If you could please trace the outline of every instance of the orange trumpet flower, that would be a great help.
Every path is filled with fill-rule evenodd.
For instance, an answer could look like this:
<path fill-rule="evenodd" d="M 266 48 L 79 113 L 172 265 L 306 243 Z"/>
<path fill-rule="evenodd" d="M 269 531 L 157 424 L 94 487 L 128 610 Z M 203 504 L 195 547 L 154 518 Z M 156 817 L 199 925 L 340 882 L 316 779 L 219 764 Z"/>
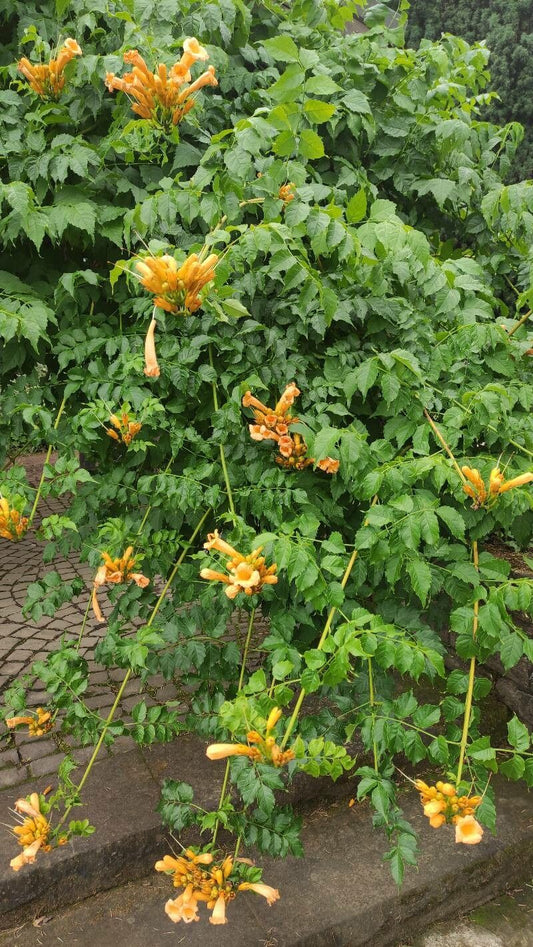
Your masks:
<path fill-rule="evenodd" d="M 63 90 L 65 83 L 64 68 L 74 57 L 82 55 L 82 51 L 76 40 L 68 37 L 60 48 L 56 58 L 51 58 L 47 64 L 32 64 L 26 57 L 22 57 L 17 64 L 17 68 L 27 80 L 32 90 L 42 98 L 57 99 Z"/>

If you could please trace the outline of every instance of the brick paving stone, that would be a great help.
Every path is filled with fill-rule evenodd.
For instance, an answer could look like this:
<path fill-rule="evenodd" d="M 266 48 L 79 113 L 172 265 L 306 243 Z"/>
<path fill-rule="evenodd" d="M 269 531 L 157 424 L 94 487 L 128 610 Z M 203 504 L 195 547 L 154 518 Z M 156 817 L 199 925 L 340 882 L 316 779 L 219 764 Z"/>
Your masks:
<path fill-rule="evenodd" d="M 59 766 L 64 760 L 64 753 L 57 753 L 51 756 L 47 756 L 32 762 L 31 765 L 31 772 L 34 777 L 49 775 L 56 773 Z"/>
<path fill-rule="evenodd" d="M 32 777 L 31 776 L 26 766 L 19 765 L 3 769 L 0 770 L 0 789 L 6 789 L 18 785 Z"/>

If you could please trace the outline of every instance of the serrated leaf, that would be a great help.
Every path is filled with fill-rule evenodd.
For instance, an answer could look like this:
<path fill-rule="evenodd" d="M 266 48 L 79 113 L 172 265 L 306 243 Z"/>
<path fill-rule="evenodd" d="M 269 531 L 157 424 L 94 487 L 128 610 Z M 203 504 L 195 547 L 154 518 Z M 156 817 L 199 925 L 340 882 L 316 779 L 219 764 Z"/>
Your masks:
<path fill-rule="evenodd" d="M 367 208 L 367 198 L 365 190 L 362 188 L 349 200 L 346 210 L 346 217 L 349 223 L 356 223 L 360 221 L 365 217 Z"/>
<path fill-rule="evenodd" d="M 304 103 L 304 112 L 309 121 L 316 125 L 327 121 L 332 117 L 336 109 L 335 105 L 315 99 L 306 99 Z"/>
<path fill-rule="evenodd" d="M 299 58 L 299 52 L 295 42 L 292 38 L 286 35 L 281 35 L 263 41 L 263 44 L 270 56 L 277 61 L 286 62 L 298 62 Z"/>
<path fill-rule="evenodd" d="M 319 135 L 311 129 L 306 129 L 301 132 L 299 144 L 299 153 L 302 157 L 313 160 L 323 157 L 325 153 L 323 142 Z"/>
<path fill-rule="evenodd" d="M 428 563 L 422 559 L 410 560 L 407 565 L 407 571 L 410 577 L 413 590 L 419 599 L 423 607 L 426 605 L 431 587 L 432 579 L 431 570 Z"/>

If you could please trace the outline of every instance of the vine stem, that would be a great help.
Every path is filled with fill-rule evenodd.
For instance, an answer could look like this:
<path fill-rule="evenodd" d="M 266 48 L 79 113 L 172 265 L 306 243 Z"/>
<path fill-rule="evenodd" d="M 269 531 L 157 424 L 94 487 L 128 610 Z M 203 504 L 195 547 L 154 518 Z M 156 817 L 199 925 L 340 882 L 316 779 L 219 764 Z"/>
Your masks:
<path fill-rule="evenodd" d="M 149 515 L 153 507 L 151 503 L 147 508 L 144 515 L 137 533 L 137 538 L 141 535 Z M 171 457 L 163 473 L 164 476 L 169 470 L 174 458 Z"/>
<path fill-rule="evenodd" d="M 28 529 L 30 528 L 33 522 L 44 483 L 46 466 L 49 462 L 53 447 L 52 443 L 49 443 L 41 475 L 36 494 L 30 515 L 28 525 Z M 57 430 L 66 402 L 66 396 L 64 395 L 58 410 L 53 426 L 53 430 Z"/>
<path fill-rule="evenodd" d="M 251 611 L 248 625 L 247 634 L 244 647 L 238 686 L 240 692 L 244 678 L 248 653 L 256 610 L 254 606 Z M 218 807 L 219 811 L 225 799 L 230 770 L 230 758 L 227 758 L 226 763 L 219 801 Z M 212 843 L 215 847 L 220 821 L 217 817 L 213 830 Z M 240 836 L 237 842 L 237 852 L 240 842 Z"/>
<path fill-rule="evenodd" d="M 293 731 L 304 699 L 306 695 L 306 690 L 302 687 L 283 738 L 280 747 L 283 750 L 287 743 L 290 736 Z M 317 645 L 317 650 L 322 650 L 325 642 L 329 634 L 333 620 L 337 611 L 337 607 L 333 606 L 328 614 L 326 622 L 319 641 Z M 341 586 L 344 590 L 356 560 L 358 554 L 358 550 L 354 549 L 341 581 Z M 376 503 L 378 498 L 375 498 Z"/>
<path fill-rule="evenodd" d="M 509 339 L 522 325 L 524 325 L 532 314 L 533 310 L 529 309 L 516 323 L 509 331 L 508 334 Z"/>
<path fill-rule="evenodd" d="M 111 724 L 124 692 L 126 686 L 133 672 L 131 668 L 125 674 L 113 704 L 105 721 L 101 734 L 81 779 L 76 788 L 76 795 L 80 793 L 89 775 L 100 750 L 108 730 Z M 146 627 L 151 626 L 170 586 L 186 556 L 191 545 L 204 523 L 211 510 L 209 508 L 204 514 L 196 527 L 177 560 L 149 617 Z M 75 804 L 71 803 L 66 808 L 56 830 L 62 825 Z"/>
<path fill-rule="evenodd" d="M 473 655 L 470 662 L 468 685 L 465 703 L 463 726 L 460 746 L 456 785 L 459 785 L 461 780 L 469 730 L 475 679 L 476 659 Z M 475 640 L 478 627 L 479 603 L 479 598 L 474 603 L 474 608 L 472 632 L 473 638 Z M 472 544 L 474 568 L 479 572 L 479 565 L 478 546 L 477 541 L 473 540 Z"/>
<path fill-rule="evenodd" d="M 431 417 L 426 408 L 424 408 L 424 415 L 436 436 L 448 454 L 462 482 L 465 483 L 466 479 L 461 469 L 458 464 L 452 451 L 439 429 Z"/>
<path fill-rule="evenodd" d="M 224 447 L 221 443 L 219 447 L 221 462 L 227 492 L 230 511 L 235 519 L 236 514 L 226 461 Z M 216 382 L 212 382 L 213 401 L 215 411 L 219 411 L 219 406 Z M 209 364 L 214 371 L 214 363 L 211 343 L 209 345 Z"/>
<path fill-rule="evenodd" d="M 375 699 L 374 682 L 373 677 L 372 660 L 369 656 L 367 660 L 368 666 L 369 694 L 373 725 L 372 728 L 372 742 L 374 766 L 376 773 L 378 769 L 378 758 L 377 747 L 374 733 L 375 715 L 374 716 Z"/>

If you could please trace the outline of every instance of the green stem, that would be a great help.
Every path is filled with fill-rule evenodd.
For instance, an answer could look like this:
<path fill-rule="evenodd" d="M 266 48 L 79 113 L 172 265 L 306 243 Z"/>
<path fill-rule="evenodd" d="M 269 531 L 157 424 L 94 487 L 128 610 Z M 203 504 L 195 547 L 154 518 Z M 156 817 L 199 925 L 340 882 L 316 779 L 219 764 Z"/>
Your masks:
<path fill-rule="evenodd" d="M 301 707 L 306 695 L 306 690 L 302 687 L 283 738 L 280 747 L 283 750 L 287 743 L 297 721 Z M 322 650 L 325 642 L 329 634 L 333 620 L 338 609 L 334 606 L 330 610 L 319 641 L 317 647 L 318 650 Z M 341 586 L 343 590 L 346 585 L 358 554 L 358 550 L 354 549 L 341 581 Z M 376 502 L 377 498 L 373 501 Z"/>
<path fill-rule="evenodd" d="M 475 678 L 476 660 L 473 655 L 470 662 L 468 686 L 466 695 L 464 715 L 462 732 L 457 773 L 456 785 L 460 784 L 465 756 L 470 724 Z M 479 598 L 474 603 L 473 625 L 472 629 L 473 639 L 476 637 L 478 625 L 479 603 Z M 478 545 L 476 540 L 472 542 L 473 555 L 473 563 L 475 568 L 479 571 Z"/>
<path fill-rule="evenodd" d="M 238 686 L 238 691 L 240 691 L 243 683 L 249 647 L 255 614 L 255 606 L 251 611 L 243 653 Z M 219 799 L 218 808 L 220 810 L 225 798 L 229 778 L 230 768 L 230 757 L 226 761 L 225 770 Z M 213 831 L 212 844 L 214 849 L 221 820 L 217 819 Z M 239 839 L 236 841 L 239 843 Z"/>
<path fill-rule="evenodd" d="M 459 466 L 451 449 L 447 443 L 444 437 L 431 417 L 425 407 L 424 410 L 424 414 L 434 433 L 450 457 L 455 468 L 462 482 L 465 483 L 466 481 L 464 474 Z"/>
<path fill-rule="evenodd" d="M 41 475 L 33 505 L 30 515 L 28 525 L 28 530 L 31 526 L 35 516 L 42 489 L 44 483 L 46 466 L 49 462 L 53 447 L 50 443 L 48 447 Z M 61 416 L 63 412 L 66 402 L 66 396 L 63 396 L 63 398 L 57 413 L 53 427 L 53 430 L 57 430 Z"/>
<path fill-rule="evenodd" d="M 377 747 L 374 733 L 375 715 L 374 717 L 375 696 L 372 665 L 372 661 L 370 657 L 367 658 L 368 665 L 369 691 L 370 703 L 372 718 L 372 742 L 373 752 L 374 768 L 377 773 L 378 767 L 378 758 Z"/>
<path fill-rule="evenodd" d="M 137 538 L 141 535 L 149 515 L 153 507 L 151 503 L 147 508 L 144 515 L 137 533 Z M 174 458 L 172 456 L 163 472 L 163 475 L 167 473 L 169 470 Z"/>
<path fill-rule="evenodd" d="M 90 595 L 84 615 L 79 635 L 77 643 L 76 648 L 79 651 L 83 635 L 87 621 L 92 601 L 92 595 Z"/>
<path fill-rule="evenodd" d="M 118 707 L 126 686 L 132 674 L 131 667 L 126 673 L 113 704 L 105 721 L 102 732 L 89 761 L 80 782 L 76 788 L 76 795 L 80 793 L 90 773 Z M 147 623 L 147 627 L 151 626 L 170 586 L 179 568 L 183 562 L 193 541 L 196 537 L 211 510 L 208 509 L 195 528 L 189 540 L 185 545 L 173 568 L 153 609 Z M 62 825 L 73 807 L 74 803 L 70 803 L 65 810 L 56 830 Z"/>
<path fill-rule="evenodd" d="M 532 314 L 533 310 L 529 309 L 520 319 L 509 331 L 508 335 L 509 339 L 529 318 Z"/>
<path fill-rule="evenodd" d="M 238 691 L 241 690 L 244 678 L 248 653 L 252 633 L 255 614 L 255 607 L 253 607 L 251 611 L 243 653 L 240 675 L 238 685 Z"/>
<path fill-rule="evenodd" d="M 235 519 L 236 514 L 226 461 L 225 453 L 223 445 L 220 443 L 219 447 L 221 463 L 228 499 L 230 510 Z M 212 387 L 214 408 L 217 413 L 219 409 L 219 406 L 216 382 L 212 381 Z M 214 370 L 214 364 L 211 344 L 209 346 L 209 361 L 210 365 Z"/>

